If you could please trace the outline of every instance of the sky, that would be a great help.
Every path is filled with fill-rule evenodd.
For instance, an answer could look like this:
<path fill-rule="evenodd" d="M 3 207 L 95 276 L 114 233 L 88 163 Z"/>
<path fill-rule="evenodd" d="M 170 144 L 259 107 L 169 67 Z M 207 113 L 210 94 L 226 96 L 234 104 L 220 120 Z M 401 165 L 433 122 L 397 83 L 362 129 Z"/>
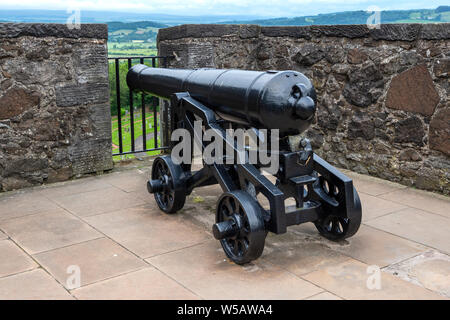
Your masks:
<path fill-rule="evenodd" d="M 14 3 L 10 0 L 0 0 L 0 9 L 41 9 L 64 10 L 72 9 L 103 11 L 119 11 L 139 13 L 161 13 L 178 15 L 252 15 L 266 17 L 285 17 L 300 16 L 343 11 L 366 10 L 370 7 L 376 6 L 383 10 L 400 10 L 430 8 L 435 8 L 441 5 L 450 5 L 450 0 L 333 0 L 68 0 L 24 0 Z"/>

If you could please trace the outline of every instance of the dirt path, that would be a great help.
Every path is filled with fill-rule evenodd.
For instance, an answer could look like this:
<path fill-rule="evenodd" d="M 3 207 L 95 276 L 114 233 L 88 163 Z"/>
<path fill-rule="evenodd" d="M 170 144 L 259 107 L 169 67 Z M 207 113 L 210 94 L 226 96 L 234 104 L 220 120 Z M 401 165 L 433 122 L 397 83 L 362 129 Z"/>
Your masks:
<path fill-rule="evenodd" d="M 144 149 L 143 144 L 143 136 L 139 136 L 139 137 L 135 139 L 135 150 L 142 150 Z M 150 140 L 154 139 L 154 132 L 153 132 L 146 134 L 147 146 Z M 142 152 L 134 154 L 137 156 L 141 154 L 144 155 L 145 153 L 143 152 Z"/>

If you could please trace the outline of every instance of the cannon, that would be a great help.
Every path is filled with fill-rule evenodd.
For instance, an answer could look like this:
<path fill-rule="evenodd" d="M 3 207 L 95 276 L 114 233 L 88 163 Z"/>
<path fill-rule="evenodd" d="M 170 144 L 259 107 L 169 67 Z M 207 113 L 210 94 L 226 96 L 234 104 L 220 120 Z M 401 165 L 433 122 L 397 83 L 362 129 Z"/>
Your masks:
<path fill-rule="evenodd" d="M 209 69 L 180 69 L 152 68 L 138 63 L 127 72 L 127 84 L 131 90 L 140 91 L 170 100 L 170 123 L 171 131 L 182 128 L 188 132 L 193 141 L 187 143 L 197 144 L 204 152 L 213 142 L 232 150 L 235 157 L 231 163 L 227 155 L 214 151 L 214 161 L 208 161 L 203 157 L 203 168 L 193 172 L 191 162 L 181 162 L 179 158 L 167 155 L 158 157 L 153 162 L 150 179 L 147 183 L 147 190 L 153 194 L 160 209 L 169 214 L 175 213 L 184 207 L 186 197 L 196 188 L 219 184 L 223 191 L 216 204 L 215 222 L 212 228 L 213 235 L 221 244 L 226 255 L 236 264 L 245 264 L 257 259 L 262 254 L 268 232 L 284 234 L 289 226 L 310 222 L 314 224 L 321 235 L 332 241 L 339 241 L 354 235 L 360 227 L 362 213 L 361 202 L 352 180 L 314 153 L 309 140 L 305 138 L 293 139 L 308 129 L 314 119 L 317 97 L 311 81 L 301 73 L 294 71 L 256 71 Z M 252 138 L 264 140 L 266 149 L 256 148 L 246 139 L 242 144 L 227 135 L 230 129 L 246 129 Z M 251 155 L 264 151 L 278 162 L 276 168 L 268 173 L 269 163 Z M 201 120 L 201 132 L 213 131 L 214 139 L 204 139 L 195 124 Z M 187 157 L 192 161 L 192 153 Z"/>

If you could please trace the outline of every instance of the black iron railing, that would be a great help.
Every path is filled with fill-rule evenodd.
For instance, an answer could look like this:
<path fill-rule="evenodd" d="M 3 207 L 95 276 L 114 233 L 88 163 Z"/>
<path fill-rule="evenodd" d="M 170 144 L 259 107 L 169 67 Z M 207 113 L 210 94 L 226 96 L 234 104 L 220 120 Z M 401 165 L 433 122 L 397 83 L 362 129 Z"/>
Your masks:
<path fill-rule="evenodd" d="M 112 87 L 114 84 L 117 115 L 117 133 L 114 117 L 112 123 L 113 128 L 112 132 L 113 156 L 128 155 L 138 153 L 143 153 L 168 149 L 168 146 L 160 146 L 158 140 L 158 127 L 159 123 L 158 118 L 159 100 L 155 97 L 148 98 L 144 93 L 135 93 L 127 88 L 121 88 L 121 82 L 126 76 L 126 72 L 123 72 L 124 66 L 121 71 L 121 64 L 126 64 L 126 71 L 136 63 L 145 64 L 154 67 L 167 67 L 167 61 L 172 57 L 164 56 L 141 56 L 137 57 L 112 57 L 107 59 L 110 61 L 109 68 L 114 68 L 114 72 L 110 72 L 110 76 L 116 79 L 109 79 Z M 122 114 L 122 104 L 121 97 L 123 97 L 121 90 L 129 90 L 129 105 L 125 109 L 125 115 Z M 136 127 L 136 121 L 135 116 L 139 116 L 135 111 L 139 112 L 135 107 L 135 96 L 140 96 L 140 115 L 141 126 Z M 154 107 L 150 115 L 150 122 L 153 115 L 153 126 L 148 128 L 146 107 Z M 142 141 L 142 146 L 137 146 L 137 141 Z M 136 130 L 141 130 L 137 134 Z"/>

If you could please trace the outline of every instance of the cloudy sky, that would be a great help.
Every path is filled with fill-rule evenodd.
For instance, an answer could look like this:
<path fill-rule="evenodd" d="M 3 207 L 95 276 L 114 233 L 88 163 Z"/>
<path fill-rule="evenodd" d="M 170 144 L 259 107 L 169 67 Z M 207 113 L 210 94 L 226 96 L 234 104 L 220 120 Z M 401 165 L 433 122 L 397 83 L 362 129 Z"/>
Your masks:
<path fill-rule="evenodd" d="M 70 8 L 78 8 L 82 10 L 121 11 L 141 13 L 162 13 L 178 15 L 239 15 L 280 16 L 296 16 L 352 10 L 365 10 L 372 6 L 377 6 L 383 10 L 396 9 L 434 8 L 440 5 L 450 5 L 450 0 L 344 0 L 220 0 L 68 0 L 21 0 L 17 2 L 9 0 L 0 0 L 0 9 L 51 9 L 66 10 Z"/>

